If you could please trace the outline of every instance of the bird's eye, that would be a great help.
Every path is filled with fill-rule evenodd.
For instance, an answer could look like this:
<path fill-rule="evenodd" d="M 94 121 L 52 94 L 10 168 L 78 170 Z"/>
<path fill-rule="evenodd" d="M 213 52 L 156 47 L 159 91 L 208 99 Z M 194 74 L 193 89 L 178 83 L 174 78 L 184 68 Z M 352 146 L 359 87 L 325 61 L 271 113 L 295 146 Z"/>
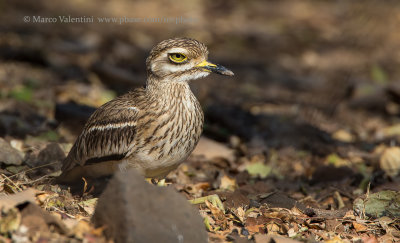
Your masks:
<path fill-rule="evenodd" d="M 173 62 L 177 63 L 181 63 L 187 59 L 187 58 L 184 54 L 178 53 L 173 53 L 169 54 L 169 59 Z"/>

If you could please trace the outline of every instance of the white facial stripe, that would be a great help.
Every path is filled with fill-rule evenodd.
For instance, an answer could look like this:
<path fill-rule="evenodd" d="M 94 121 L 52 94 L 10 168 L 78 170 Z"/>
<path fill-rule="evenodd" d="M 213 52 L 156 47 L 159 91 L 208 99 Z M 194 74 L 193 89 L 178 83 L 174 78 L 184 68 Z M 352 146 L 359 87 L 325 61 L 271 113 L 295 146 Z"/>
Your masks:
<path fill-rule="evenodd" d="M 157 62 L 154 62 L 152 65 L 151 69 L 154 70 L 159 70 L 161 75 L 161 73 L 166 74 L 185 71 L 190 69 L 193 67 L 191 63 L 180 64 L 170 63 L 163 63 L 161 64 Z M 169 59 L 168 61 L 170 62 Z M 167 56 L 166 58 L 168 58 Z"/>
<path fill-rule="evenodd" d="M 118 129 L 128 127 L 132 127 L 136 126 L 136 122 L 132 122 L 134 121 L 130 122 L 118 123 L 103 125 L 96 125 L 88 129 L 88 133 L 89 133 L 96 130 L 103 131 L 109 129 Z"/>
<path fill-rule="evenodd" d="M 188 81 L 197 79 L 205 77 L 209 75 L 211 73 L 209 72 L 206 71 L 202 72 L 197 72 L 193 74 L 189 74 L 183 75 L 178 78 L 174 79 L 177 81 L 182 82 L 186 82 Z"/>
<path fill-rule="evenodd" d="M 192 68 L 192 65 L 189 63 L 185 64 L 181 64 L 179 65 L 173 64 L 166 64 L 164 68 L 164 70 L 168 72 L 168 73 L 181 72 Z"/>

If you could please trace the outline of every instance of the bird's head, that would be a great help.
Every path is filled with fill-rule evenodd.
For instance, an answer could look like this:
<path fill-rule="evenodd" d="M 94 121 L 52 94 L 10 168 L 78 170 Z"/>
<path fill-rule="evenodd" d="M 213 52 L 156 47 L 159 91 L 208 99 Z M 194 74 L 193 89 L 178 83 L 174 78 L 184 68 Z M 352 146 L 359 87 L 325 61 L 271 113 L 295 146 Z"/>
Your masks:
<path fill-rule="evenodd" d="M 228 69 L 220 65 L 208 62 L 208 51 L 205 45 L 196 40 L 188 38 L 175 38 L 173 39 L 165 40 L 156 45 L 151 51 L 149 56 L 146 61 L 147 69 L 148 73 L 160 79 L 171 82 L 184 82 L 208 76 L 212 72 L 224 75 L 232 76 L 235 74 Z"/>

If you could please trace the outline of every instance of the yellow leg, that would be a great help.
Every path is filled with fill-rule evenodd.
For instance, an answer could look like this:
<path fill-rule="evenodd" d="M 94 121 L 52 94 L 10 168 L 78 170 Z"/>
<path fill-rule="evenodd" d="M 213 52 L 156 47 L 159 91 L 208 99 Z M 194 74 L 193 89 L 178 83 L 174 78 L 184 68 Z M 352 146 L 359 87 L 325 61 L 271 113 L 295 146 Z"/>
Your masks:
<path fill-rule="evenodd" d="M 154 184 L 161 187 L 167 186 L 165 182 L 165 179 L 157 180 L 158 179 L 149 178 L 145 178 L 146 181 L 151 184 Z"/>
<path fill-rule="evenodd" d="M 163 187 L 167 186 L 165 182 L 165 179 L 162 179 L 157 182 L 157 186 Z"/>

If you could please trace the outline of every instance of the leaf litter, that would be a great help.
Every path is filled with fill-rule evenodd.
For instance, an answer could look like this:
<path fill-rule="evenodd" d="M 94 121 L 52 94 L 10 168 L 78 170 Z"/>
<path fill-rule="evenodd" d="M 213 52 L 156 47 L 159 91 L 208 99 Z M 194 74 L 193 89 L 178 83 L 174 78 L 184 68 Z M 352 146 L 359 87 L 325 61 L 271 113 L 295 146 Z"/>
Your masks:
<path fill-rule="evenodd" d="M 242 11 L 224 11 L 229 23 L 225 27 L 222 19 L 219 31 L 227 34 L 230 42 L 219 42 L 216 31 L 203 37 L 211 44 L 217 58 L 232 63 L 241 78 L 230 81 L 192 83 L 202 104 L 206 104 L 206 136 L 188 161 L 167 177 L 167 185 L 174 188 L 190 200 L 206 197 L 196 206 L 208 231 L 210 242 L 395 242 L 400 241 L 399 199 L 399 153 L 400 133 L 398 117 L 400 113 L 397 61 L 390 53 L 397 53 L 399 40 L 394 31 L 371 31 L 369 23 L 358 22 L 366 17 L 374 18 L 373 24 L 383 27 L 398 25 L 396 9 L 387 3 L 381 3 L 379 9 L 374 5 L 352 3 L 343 8 L 336 8 L 342 15 L 320 11 L 326 8 L 332 9 L 332 3 L 298 3 L 283 1 L 261 5 L 256 3 L 235 7 Z M 61 163 L 92 109 L 130 88 L 145 77 L 145 72 L 130 73 L 114 67 L 122 66 L 128 70 L 142 70 L 143 62 L 136 57 L 147 55 L 142 47 L 164 38 L 159 30 L 151 33 L 137 26 L 133 34 L 120 33 L 110 36 L 105 32 L 88 28 L 82 39 L 67 27 L 64 31 L 75 37 L 79 48 L 66 52 L 69 41 L 51 25 L 47 30 L 23 32 L 24 28 L 14 31 L 9 27 L 0 40 L 2 48 L 13 51 L 12 55 L 0 54 L 0 133 L 1 137 L 0 166 L 0 241 L 9 242 L 89 242 L 113 242 L 103 237 L 104 228 L 95 228 L 90 220 L 96 206 L 97 196 L 93 194 L 95 188 L 84 182 L 77 195 L 67 189 L 51 182 L 60 172 Z M 252 16 L 266 20 L 259 25 L 240 25 L 232 28 L 231 22 L 244 10 L 250 11 Z M 273 14 L 260 13 L 264 6 L 278 11 Z M 9 12 L 21 14 L 18 5 L 10 5 Z M 94 40 L 87 49 L 84 38 Z M 359 50 L 349 44 L 360 41 Z M 217 10 L 223 8 L 216 3 L 210 7 Z M 383 12 L 388 11 L 387 18 L 380 18 Z M 19 20 L 9 25 L 16 27 L 20 24 Z M 313 43 L 312 36 L 322 39 Z M 271 31 L 257 38 L 266 29 Z M 355 10 L 349 14 L 344 9 Z M 213 16 L 212 11 L 202 11 Z M 125 53 L 135 53 L 134 57 Z"/>

